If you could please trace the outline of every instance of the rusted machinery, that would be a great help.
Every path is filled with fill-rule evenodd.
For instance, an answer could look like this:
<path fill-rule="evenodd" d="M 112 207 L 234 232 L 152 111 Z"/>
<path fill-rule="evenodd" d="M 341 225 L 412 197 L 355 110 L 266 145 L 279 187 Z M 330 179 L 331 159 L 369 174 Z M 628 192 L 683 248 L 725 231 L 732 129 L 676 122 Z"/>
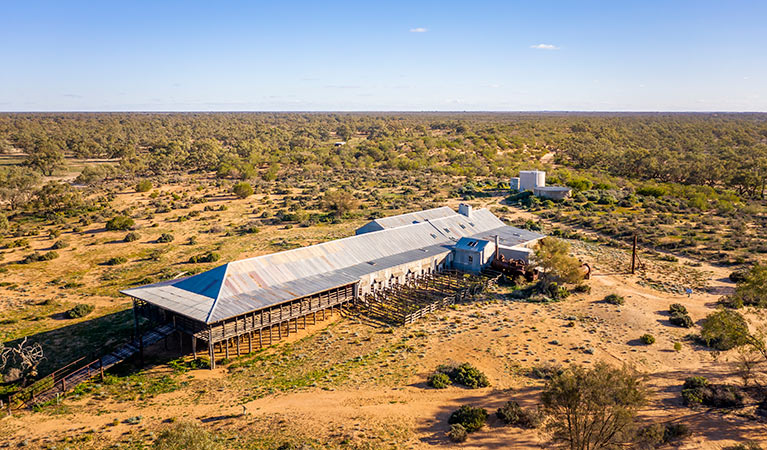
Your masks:
<path fill-rule="evenodd" d="M 491 267 L 496 270 L 510 277 L 523 277 L 528 281 L 535 281 L 538 276 L 538 272 L 528 264 L 521 260 L 506 260 L 503 255 L 498 255 L 491 261 Z"/>

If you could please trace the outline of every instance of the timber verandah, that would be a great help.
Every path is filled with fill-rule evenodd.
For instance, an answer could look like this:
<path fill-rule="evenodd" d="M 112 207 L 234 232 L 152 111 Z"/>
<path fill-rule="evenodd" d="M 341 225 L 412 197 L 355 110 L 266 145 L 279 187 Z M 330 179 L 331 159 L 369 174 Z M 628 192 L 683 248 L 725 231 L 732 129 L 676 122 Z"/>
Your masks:
<path fill-rule="evenodd" d="M 136 334 L 140 336 L 139 315 L 153 322 L 170 323 L 177 334 L 180 351 L 183 353 L 185 335 L 190 337 L 192 355 L 197 358 L 200 341 L 206 346 L 211 369 L 215 368 L 217 356 L 228 359 L 232 356 L 240 356 L 243 352 L 243 346 L 247 347 L 246 353 L 272 344 L 276 334 L 278 340 L 298 331 L 299 327 L 306 328 L 309 317 L 314 325 L 318 319 L 325 320 L 327 314 L 332 315 L 336 309 L 342 309 L 343 305 L 354 300 L 356 296 L 357 284 L 352 283 L 329 290 L 244 314 L 214 323 L 207 324 L 161 308 L 138 299 L 133 298 L 133 304 Z M 143 346 L 139 351 L 143 361 Z"/>

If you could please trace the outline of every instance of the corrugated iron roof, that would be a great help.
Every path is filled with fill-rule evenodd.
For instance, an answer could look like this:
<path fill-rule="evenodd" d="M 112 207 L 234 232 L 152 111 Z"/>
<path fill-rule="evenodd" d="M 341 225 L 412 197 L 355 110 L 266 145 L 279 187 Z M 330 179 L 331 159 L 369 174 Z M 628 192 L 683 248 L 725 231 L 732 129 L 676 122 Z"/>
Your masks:
<path fill-rule="evenodd" d="M 494 239 L 483 235 L 501 235 L 502 244 L 513 245 L 542 237 L 538 234 L 506 226 L 487 209 L 473 211 L 469 218 L 446 207 L 453 214 L 416 223 L 354 236 L 301 248 L 235 261 L 193 276 L 124 290 L 120 292 L 197 320 L 212 323 L 281 303 L 359 281 L 361 276 L 388 268 L 413 262 L 435 255 L 450 252 L 453 244 L 463 237 L 473 236 L 484 239 Z"/>
<path fill-rule="evenodd" d="M 421 211 L 414 212 L 388 217 L 379 218 L 374 220 L 357 230 L 357 233 L 363 232 L 370 232 L 374 230 L 384 230 L 427 221 L 456 215 L 456 212 L 449 207 L 445 206 Z M 378 226 L 370 226 L 374 224 Z"/>

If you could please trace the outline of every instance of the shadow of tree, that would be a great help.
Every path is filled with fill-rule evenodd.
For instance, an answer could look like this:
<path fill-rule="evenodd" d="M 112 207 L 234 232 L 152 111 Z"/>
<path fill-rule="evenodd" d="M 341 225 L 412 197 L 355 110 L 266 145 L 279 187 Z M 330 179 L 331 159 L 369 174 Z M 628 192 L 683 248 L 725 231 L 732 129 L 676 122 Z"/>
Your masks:
<path fill-rule="evenodd" d="M 38 367 L 39 376 L 42 377 L 82 357 L 96 358 L 110 352 L 131 339 L 134 325 L 132 309 L 127 309 L 102 316 L 28 336 L 28 343 L 41 343 L 45 357 Z M 20 338 L 6 343 L 12 345 L 20 343 L 24 338 Z M 56 320 L 70 320 L 57 315 Z"/>

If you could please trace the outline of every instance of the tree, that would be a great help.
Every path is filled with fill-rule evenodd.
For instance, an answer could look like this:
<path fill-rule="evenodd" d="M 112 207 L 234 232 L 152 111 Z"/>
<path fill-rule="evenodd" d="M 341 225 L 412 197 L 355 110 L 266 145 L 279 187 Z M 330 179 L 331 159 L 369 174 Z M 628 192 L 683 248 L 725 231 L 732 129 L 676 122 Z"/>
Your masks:
<path fill-rule="evenodd" d="M 348 191 L 338 189 L 340 190 L 332 190 L 325 192 L 323 200 L 323 206 L 333 211 L 336 216 L 340 217 L 349 212 L 357 208 L 359 204 L 358 200 L 354 197 L 352 193 Z"/>
<path fill-rule="evenodd" d="M 51 176 L 55 170 L 59 168 L 62 165 L 64 158 L 63 152 L 51 142 L 46 140 L 37 143 L 34 149 L 30 152 L 25 161 L 25 165 L 37 170 L 47 176 Z"/>
<path fill-rule="evenodd" d="M 8 382 L 13 382 L 21 380 L 26 381 L 29 377 L 33 377 L 37 376 L 37 367 L 44 358 L 44 353 L 40 343 L 28 343 L 28 338 L 25 337 L 22 341 L 15 346 L 5 346 L 0 341 L 0 373 L 3 374 L 3 381 Z"/>
<path fill-rule="evenodd" d="M 253 194 L 254 190 L 250 184 L 246 182 L 240 182 L 235 184 L 233 188 L 233 193 L 238 197 L 242 199 L 246 198 Z"/>
<path fill-rule="evenodd" d="M 747 321 L 738 311 L 726 309 L 722 309 L 710 314 L 702 321 L 701 328 L 701 339 L 709 346 L 719 350 L 728 350 L 739 347 L 748 347 L 758 352 L 767 360 L 767 346 L 764 338 L 763 333 L 752 333 L 749 329 Z"/>
<path fill-rule="evenodd" d="M 133 227 L 135 223 L 133 219 L 129 217 L 121 215 L 118 215 L 109 220 L 106 224 L 106 230 L 111 231 L 117 231 L 121 230 L 123 231 L 128 230 Z"/>
<path fill-rule="evenodd" d="M 640 376 L 633 368 L 615 368 L 603 362 L 599 362 L 591 369 L 575 365 L 553 376 L 547 382 L 542 397 L 544 412 L 552 419 L 549 426 L 553 429 L 555 439 L 566 442 L 571 450 L 592 450 L 605 449 L 627 441 L 638 408 L 645 404 L 647 395 Z"/>
<path fill-rule="evenodd" d="M 144 179 L 144 180 L 139 181 L 136 186 L 136 191 L 139 192 L 147 192 L 151 190 L 153 186 L 151 181 L 149 180 Z"/>
<path fill-rule="evenodd" d="M 536 244 L 535 251 L 535 256 L 534 261 L 542 270 L 542 288 L 545 290 L 551 282 L 578 283 L 583 279 L 583 273 L 581 269 L 581 263 L 575 258 L 569 255 L 570 250 L 569 245 L 565 241 L 552 237 L 545 237 Z"/>
<path fill-rule="evenodd" d="M 11 209 L 15 210 L 24 206 L 31 198 L 34 192 L 34 188 L 39 182 L 40 178 L 38 174 L 28 168 L 12 166 L 10 167 L 0 167 L 0 199 L 8 203 Z"/>
<path fill-rule="evenodd" d="M 86 205 L 79 190 L 67 183 L 49 182 L 35 193 L 35 199 L 33 203 L 36 213 L 52 213 L 56 212 L 71 213 L 77 212 Z"/>
<path fill-rule="evenodd" d="M 738 283 L 735 291 L 727 302 L 735 306 L 748 306 L 767 307 L 767 263 L 758 263 L 751 268 L 745 275 L 744 279 Z"/>

